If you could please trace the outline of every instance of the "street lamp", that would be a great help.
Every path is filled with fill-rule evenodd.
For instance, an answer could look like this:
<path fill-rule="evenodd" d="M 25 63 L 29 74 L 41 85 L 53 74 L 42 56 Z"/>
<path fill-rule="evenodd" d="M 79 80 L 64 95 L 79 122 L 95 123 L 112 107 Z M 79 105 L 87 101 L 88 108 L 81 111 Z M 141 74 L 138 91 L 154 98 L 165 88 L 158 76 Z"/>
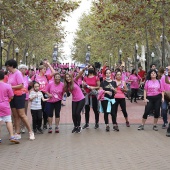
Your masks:
<path fill-rule="evenodd" d="M 28 56 L 28 52 L 25 54 L 26 58 L 26 64 L 27 66 Z"/>
<path fill-rule="evenodd" d="M 162 67 L 164 67 L 165 63 L 165 38 L 162 34 L 160 37 L 160 38 L 162 49 Z"/>
<path fill-rule="evenodd" d="M 2 51 L 4 44 L 4 43 L 1 39 L 1 43 L 0 54 L 0 69 L 2 69 Z"/>
<path fill-rule="evenodd" d="M 122 50 L 120 48 L 119 53 L 119 62 L 120 66 L 122 63 L 121 59 L 122 55 Z"/>
<path fill-rule="evenodd" d="M 138 74 L 138 61 L 137 63 L 138 57 L 137 53 L 138 51 L 138 44 L 136 42 L 135 49 L 135 69 Z"/>
<path fill-rule="evenodd" d="M 86 64 L 88 64 L 90 61 L 90 54 L 91 46 L 89 45 L 87 45 L 87 50 L 85 60 L 86 60 Z"/>
<path fill-rule="evenodd" d="M 16 56 L 16 60 L 18 64 L 18 56 L 19 50 L 18 46 L 15 50 Z"/>
<path fill-rule="evenodd" d="M 152 60 L 152 64 L 153 64 L 153 60 L 155 56 L 154 52 L 151 53 Z"/>
<path fill-rule="evenodd" d="M 22 60 L 20 60 L 20 64 L 22 64 Z"/>
<path fill-rule="evenodd" d="M 34 53 L 32 57 L 33 61 L 33 66 L 34 68 L 35 57 Z"/>

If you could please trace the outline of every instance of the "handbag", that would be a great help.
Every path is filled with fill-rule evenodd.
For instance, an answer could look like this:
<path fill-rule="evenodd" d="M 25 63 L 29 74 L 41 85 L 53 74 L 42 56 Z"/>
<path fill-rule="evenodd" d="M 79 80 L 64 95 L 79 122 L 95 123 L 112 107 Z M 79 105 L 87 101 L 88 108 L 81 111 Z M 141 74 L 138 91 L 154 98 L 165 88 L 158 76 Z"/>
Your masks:
<path fill-rule="evenodd" d="M 164 99 L 169 102 L 170 102 L 170 91 L 165 91 L 164 94 Z"/>

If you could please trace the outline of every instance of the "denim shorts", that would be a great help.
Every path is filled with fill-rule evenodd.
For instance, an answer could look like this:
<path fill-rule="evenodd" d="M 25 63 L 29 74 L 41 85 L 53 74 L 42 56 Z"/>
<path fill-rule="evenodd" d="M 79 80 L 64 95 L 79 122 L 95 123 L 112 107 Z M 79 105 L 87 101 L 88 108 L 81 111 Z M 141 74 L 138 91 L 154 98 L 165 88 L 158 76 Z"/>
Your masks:
<path fill-rule="evenodd" d="M 26 94 L 21 94 L 23 95 L 19 96 L 14 95 L 14 96 L 10 103 L 10 107 L 12 108 L 21 109 L 25 108 L 25 102 Z"/>

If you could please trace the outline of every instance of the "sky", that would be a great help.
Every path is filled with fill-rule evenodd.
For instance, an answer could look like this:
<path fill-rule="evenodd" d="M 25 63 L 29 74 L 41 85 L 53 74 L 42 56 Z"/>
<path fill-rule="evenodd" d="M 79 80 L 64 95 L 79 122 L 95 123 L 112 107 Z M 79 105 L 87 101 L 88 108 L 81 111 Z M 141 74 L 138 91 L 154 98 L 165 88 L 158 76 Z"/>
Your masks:
<path fill-rule="evenodd" d="M 67 62 L 71 63 L 72 62 L 71 55 L 71 49 L 75 35 L 75 33 L 78 28 L 78 22 L 80 18 L 83 13 L 88 13 L 90 10 L 92 0 L 82 0 L 81 4 L 80 4 L 79 8 L 76 9 L 76 10 L 72 12 L 68 18 L 66 18 L 68 22 L 64 22 L 62 25 L 65 27 L 65 31 L 67 31 L 67 35 L 64 41 L 64 45 L 62 49 L 63 53 L 62 54 L 63 58 L 67 59 L 64 61 Z"/>

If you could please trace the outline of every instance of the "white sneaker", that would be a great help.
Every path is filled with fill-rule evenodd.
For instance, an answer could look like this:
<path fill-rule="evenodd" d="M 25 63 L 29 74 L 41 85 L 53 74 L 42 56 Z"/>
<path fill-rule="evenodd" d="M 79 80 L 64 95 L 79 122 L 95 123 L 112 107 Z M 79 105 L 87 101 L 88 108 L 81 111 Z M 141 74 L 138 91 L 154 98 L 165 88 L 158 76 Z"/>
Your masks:
<path fill-rule="evenodd" d="M 15 139 L 20 140 L 21 138 L 21 134 L 19 134 L 15 133 L 14 135 Z"/>
<path fill-rule="evenodd" d="M 29 136 L 30 134 L 29 139 L 31 140 L 35 140 L 35 137 L 33 132 L 29 132 Z"/>
<path fill-rule="evenodd" d="M 21 133 L 25 133 L 25 128 L 21 128 Z"/>

